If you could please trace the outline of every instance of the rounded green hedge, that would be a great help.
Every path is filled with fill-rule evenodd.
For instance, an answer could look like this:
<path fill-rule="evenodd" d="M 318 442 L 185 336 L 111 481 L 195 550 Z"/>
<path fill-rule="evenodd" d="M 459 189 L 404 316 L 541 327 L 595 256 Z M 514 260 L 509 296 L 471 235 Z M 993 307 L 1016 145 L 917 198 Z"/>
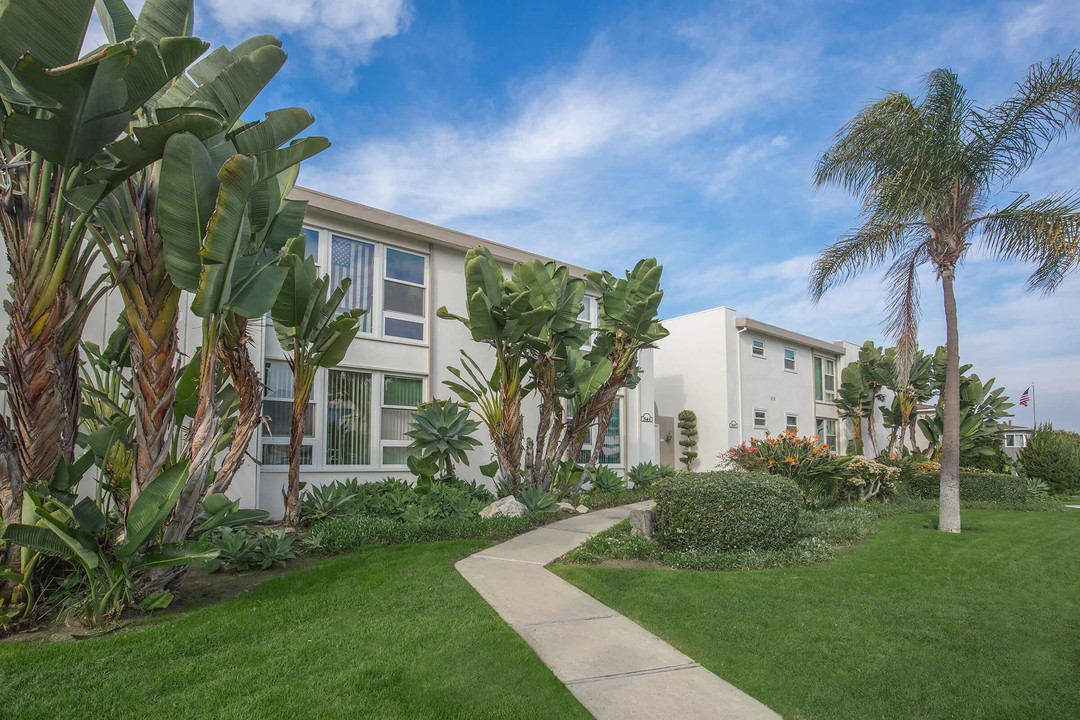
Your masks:
<path fill-rule="evenodd" d="M 788 548 L 796 539 L 801 501 L 798 489 L 787 480 L 765 474 L 734 471 L 718 471 L 703 473 L 684 473 L 658 481 L 653 485 L 656 504 L 657 541 L 666 547 L 685 550 L 733 551 L 750 549 L 771 550 Z"/>
<path fill-rule="evenodd" d="M 1026 481 L 1021 477 L 1008 474 L 961 470 L 960 475 L 960 500 L 965 501 L 973 501 L 1015 503 L 1023 503 L 1026 499 Z M 940 491 L 940 473 L 919 472 L 911 475 L 904 483 L 903 491 L 912 499 L 938 499 Z"/>

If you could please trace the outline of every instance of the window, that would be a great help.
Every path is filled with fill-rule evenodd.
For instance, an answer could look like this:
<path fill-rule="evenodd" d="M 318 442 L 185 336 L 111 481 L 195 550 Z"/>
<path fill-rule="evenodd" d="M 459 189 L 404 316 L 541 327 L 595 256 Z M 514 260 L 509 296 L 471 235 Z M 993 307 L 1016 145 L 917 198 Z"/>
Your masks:
<path fill-rule="evenodd" d="M 611 418 L 608 424 L 598 459 L 598 464 L 618 466 L 622 466 L 622 434 L 621 411 L 622 399 L 618 398 L 614 404 Z M 578 462 L 583 464 L 589 461 L 595 447 L 595 440 L 598 428 L 597 424 L 593 424 L 588 428 L 585 441 L 578 457 Z M 567 411 L 567 422 L 572 418 L 572 412 L 568 406 Z"/>
<path fill-rule="evenodd" d="M 359 308 L 368 311 L 359 319 L 360 331 L 366 333 L 372 332 L 373 325 L 372 321 L 375 244 L 332 235 L 330 266 L 330 277 L 331 287 L 337 287 L 344 278 L 351 278 L 351 285 L 340 305 L 341 310 L 355 309 Z"/>
<path fill-rule="evenodd" d="M 752 339 L 752 356 L 754 357 L 765 358 L 765 348 L 764 341 L 760 339 Z"/>
<path fill-rule="evenodd" d="M 796 370 L 796 354 L 794 349 L 790 348 L 784 348 L 784 370 L 795 372 Z"/>
<path fill-rule="evenodd" d="M 583 307 L 582 311 L 579 315 L 578 321 L 582 328 L 589 330 L 598 327 L 597 300 L 587 296 L 583 298 Z M 584 346 L 586 348 L 591 348 L 592 344 L 592 332 L 589 337 Z"/>
<path fill-rule="evenodd" d="M 785 415 L 785 430 L 794 433 L 798 433 L 798 415 L 789 413 Z"/>
<path fill-rule="evenodd" d="M 293 400 L 294 378 L 292 370 L 286 362 L 266 362 L 264 369 L 264 395 L 262 412 L 265 418 L 265 423 L 261 446 L 261 462 L 268 465 L 288 465 L 288 458 Z M 312 464 L 314 435 L 313 429 L 314 403 L 309 403 L 304 420 L 303 434 L 304 440 L 301 446 L 301 464 L 308 465 Z"/>
<path fill-rule="evenodd" d="M 837 433 L 837 422 L 835 419 L 823 418 L 818 418 L 816 424 L 817 435 L 819 440 L 824 443 L 834 452 L 838 452 Z"/>
<path fill-rule="evenodd" d="M 383 379 L 383 393 L 382 397 L 380 453 L 382 465 L 406 465 L 411 440 L 405 433 L 411 429 L 413 414 L 417 407 L 423 400 L 423 379 L 386 375 Z"/>
<path fill-rule="evenodd" d="M 386 248 L 384 276 L 383 321 L 383 335 L 419 341 L 424 341 L 426 307 L 425 296 L 426 260 L 424 256 L 392 248 Z"/>
<path fill-rule="evenodd" d="M 815 356 L 814 360 L 815 366 L 815 397 L 816 401 L 831 402 L 835 401 L 835 361 L 827 358 Z"/>
<path fill-rule="evenodd" d="M 754 409 L 754 419 L 753 423 L 754 429 L 763 429 L 767 428 L 767 410 L 760 410 Z"/>
<path fill-rule="evenodd" d="M 371 395 L 372 377 L 370 373 L 333 369 L 327 372 L 326 435 L 326 465 L 371 465 Z"/>
<path fill-rule="evenodd" d="M 305 227 L 301 232 L 306 240 L 306 255 L 314 258 L 317 268 L 319 265 L 319 231 L 314 229 Z"/>

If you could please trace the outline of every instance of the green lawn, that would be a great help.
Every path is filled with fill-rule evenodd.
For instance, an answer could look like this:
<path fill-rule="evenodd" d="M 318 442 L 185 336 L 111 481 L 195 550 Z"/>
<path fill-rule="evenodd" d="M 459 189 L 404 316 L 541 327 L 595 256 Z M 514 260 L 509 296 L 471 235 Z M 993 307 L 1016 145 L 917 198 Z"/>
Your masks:
<path fill-rule="evenodd" d="M 788 719 L 811 718 L 823 720 L 885 718 L 1074 719 L 1080 717 L 1080 512 L 965 511 L 965 534 L 949 535 L 923 529 L 933 515 L 906 515 L 884 519 L 879 533 L 821 565 L 786 569 L 714 573 L 573 566 L 558 566 L 557 572 L 586 591 L 644 625 L 714 672 L 772 707 Z"/>
<path fill-rule="evenodd" d="M 452 562 L 487 545 L 482 542 L 460 541 L 379 549 L 322 563 L 266 582 L 236 599 L 152 626 L 85 641 L 7 643 L 0 645 L 0 684 L 4 689 L 0 717 L 25 718 L 380 718 L 585 718 L 590 717 L 564 687 L 455 571 Z"/>

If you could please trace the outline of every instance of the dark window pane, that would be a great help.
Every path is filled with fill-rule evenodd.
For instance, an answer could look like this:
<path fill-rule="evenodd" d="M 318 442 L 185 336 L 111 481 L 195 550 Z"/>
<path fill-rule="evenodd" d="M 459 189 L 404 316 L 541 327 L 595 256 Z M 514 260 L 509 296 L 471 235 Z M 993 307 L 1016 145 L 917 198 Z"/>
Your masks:
<path fill-rule="evenodd" d="M 394 318 L 385 318 L 384 335 L 422 341 L 424 337 L 424 324 L 416 322 L 407 321 Z"/>
<path fill-rule="evenodd" d="M 419 285 L 425 284 L 425 257 L 387 248 L 386 253 L 386 277 L 401 280 Z"/>
<path fill-rule="evenodd" d="M 288 465 L 288 457 L 289 445 L 285 444 L 264 443 L 262 447 L 262 455 L 261 462 L 265 465 Z M 301 460 L 301 465 L 312 465 L 312 445 L 302 445 L 300 454 Z"/>
<path fill-rule="evenodd" d="M 290 437 L 290 428 L 292 412 L 292 404 L 287 402 L 267 401 L 262 404 L 265 421 L 264 431 L 268 436 L 286 438 Z M 314 404 L 310 403 L 305 414 L 303 433 L 305 437 L 313 437 L 313 420 Z"/>
<path fill-rule="evenodd" d="M 386 280 L 384 284 L 385 291 L 384 304 L 384 310 L 404 313 L 423 317 L 425 313 L 424 304 L 425 289 Z"/>
<path fill-rule="evenodd" d="M 411 452 L 408 447 L 394 446 L 382 447 L 382 465 L 406 465 Z"/>
<path fill-rule="evenodd" d="M 319 237 L 319 232 L 314 229 L 305 227 L 301 231 L 306 240 L 306 254 L 313 257 L 318 265 L 319 259 L 318 251 Z"/>

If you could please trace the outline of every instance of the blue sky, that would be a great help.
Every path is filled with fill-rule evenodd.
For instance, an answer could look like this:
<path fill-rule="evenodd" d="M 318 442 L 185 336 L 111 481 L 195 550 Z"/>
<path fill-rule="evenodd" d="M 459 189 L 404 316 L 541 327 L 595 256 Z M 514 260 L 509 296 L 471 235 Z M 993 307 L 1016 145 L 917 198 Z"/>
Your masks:
<path fill-rule="evenodd" d="M 989 105 L 1005 98 L 1030 64 L 1080 45 L 1080 3 L 1067 0 L 1036 2 L 789 2 L 429 2 L 401 0 L 197 0 L 196 33 L 216 42 L 232 43 L 260 31 L 280 35 L 291 58 L 264 98 L 264 108 L 303 105 L 319 117 L 313 132 L 329 136 L 335 146 L 303 167 L 301 184 L 582 265 L 619 272 L 643 256 L 655 256 L 665 265 L 665 317 L 726 304 L 752 317 L 824 338 L 883 341 L 881 276 L 870 274 L 830 293 L 817 308 L 809 303 L 805 279 L 814 254 L 857 222 L 858 202 L 840 192 L 812 188 L 812 167 L 835 131 L 863 105 L 894 89 L 918 94 L 921 74 L 945 65 L 956 71 L 974 99 Z M 971 257 L 957 276 L 962 356 L 983 377 L 996 376 L 1015 399 L 1034 380 L 1040 420 L 1080 430 L 1080 338 L 1077 334 L 1080 275 L 1071 276 L 1053 297 L 1030 296 L 1023 286 L 1028 269 Z M 1080 187 L 1080 142 L 1074 137 L 1058 144 L 1010 189 L 1038 195 Z M 939 286 L 929 271 L 923 279 L 922 345 L 932 347 L 945 341 Z M 1030 423 L 1030 411 L 1018 407 L 1016 423 Z"/>

